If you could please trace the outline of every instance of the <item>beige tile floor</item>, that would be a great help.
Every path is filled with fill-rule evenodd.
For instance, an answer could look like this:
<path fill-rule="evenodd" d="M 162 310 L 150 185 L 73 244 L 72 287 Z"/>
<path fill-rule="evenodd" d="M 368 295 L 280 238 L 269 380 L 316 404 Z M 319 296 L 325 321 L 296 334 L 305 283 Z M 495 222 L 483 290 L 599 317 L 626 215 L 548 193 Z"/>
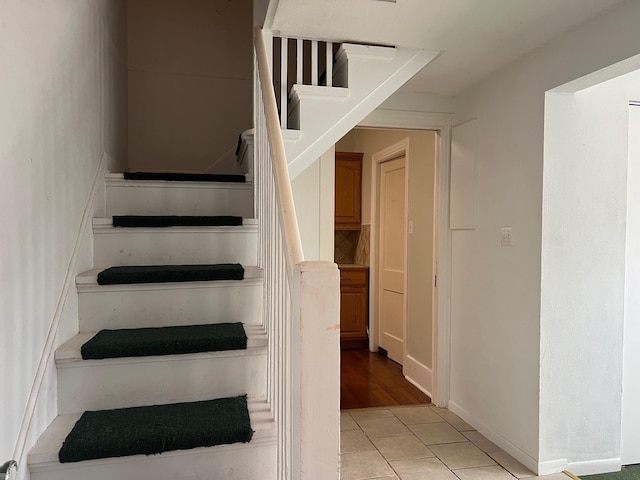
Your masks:
<path fill-rule="evenodd" d="M 341 411 L 341 453 L 340 457 L 341 480 L 505 480 L 541 478 L 547 480 L 571 480 L 568 476 L 561 474 L 538 477 L 475 430 L 456 415 L 446 410 L 429 405 L 407 406 L 346 410 Z"/>

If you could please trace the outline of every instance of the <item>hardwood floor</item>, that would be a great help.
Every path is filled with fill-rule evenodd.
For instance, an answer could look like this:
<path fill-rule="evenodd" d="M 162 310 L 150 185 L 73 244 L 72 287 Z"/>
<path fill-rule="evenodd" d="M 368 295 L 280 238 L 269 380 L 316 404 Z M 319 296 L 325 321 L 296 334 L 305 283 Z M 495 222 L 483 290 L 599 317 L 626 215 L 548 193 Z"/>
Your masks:
<path fill-rule="evenodd" d="M 341 409 L 363 408 L 370 407 L 430 403 L 430 398 L 405 379 L 400 365 L 377 353 L 372 353 L 365 349 L 360 350 L 342 350 L 341 355 Z"/>

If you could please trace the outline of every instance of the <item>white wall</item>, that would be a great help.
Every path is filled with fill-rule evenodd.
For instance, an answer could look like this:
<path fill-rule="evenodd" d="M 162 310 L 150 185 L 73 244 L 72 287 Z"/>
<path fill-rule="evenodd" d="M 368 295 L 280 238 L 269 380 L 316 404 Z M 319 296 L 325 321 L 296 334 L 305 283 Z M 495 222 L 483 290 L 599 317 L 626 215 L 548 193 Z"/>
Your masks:
<path fill-rule="evenodd" d="M 127 0 L 127 11 L 129 98 L 129 168 L 137 170 L 152 170 L 237 173 L 235 153 L 238 137 L 243 131 L 252 127 L 253 9 L 251 0 Z"/>
<path fill-rule="evenodd" d="M 455 101 L 454 97 L 423 93 L 414 93 L 401 91 L 397 91 L 381 104 L 376 110 L 411 111 L 415 111 L 435 113 L 454 113 Z"/>
<path fill-rule="evenodd" d="M 335 149 L 331 148 L 292 181 L 292 188 L 298 223 L 305 260 L 313 260 L 334 261 L 334 207 Z"/>
<path fill-rule="evenodd" d="M 31 396 L 34 401 L 40 395 L 31 416 L 26 408 L 50 326 L 57 316 L 60 320 L 60 334 L 56 340 L 57 345 L 78 330 L 73 299 L 60 298 L 76 241 L 87 236 L 79 230 L 89 194 L 104 151 L 117 160 L 108 165 L 112 171 L 121 171 L 126 160 L 126 91 L 124 5 L 122 1 L 106 0 L 27 2 L 23 0 L 0 0 L 3 20 L 0 29 L 0 182 L 0 216 L 2 223 L 0 242 L 0 375 L 3 387 L 0 403 L 0 463 L 13 457 L 21 430 L 28 437 L 25 449 L 18 449 L 17 455 L 27 452 L 30 444 L 55 416 L 55 375 L 51 356 L 44 359 L 42 372 L 48 366 L 41 388 Z M 85 242 L 77 252 L 79 268 L 90 268 L 91 245 Z M 26 473 L 25 457 L 19 457 L 21 475 Z"/>
<path fill-rule="evenodd" d="M 547 357 L 549 345 L 540 343 L 540 307 L 544 106 L 545 91 L 638 53 L 640 49 L 640 30 L 636 27 L 640 14 L 640 2 L 629 1 L 510 65 L 456 98 L 455 125 L 477 117 L 479 130 L 478 157 L 478 227 L 473 231 L 453 231 L 452 247 L 451 358 L 451 408 L 532 469 L 537 468 L 539 460 L 543 462 L 558 458 L 560 444 L 568 448 L 560 430 L 579 436 L 584 432 L 572 430 L 561 418 L 555 417 L 561 424 L 547 426 L 548 418 L 539 419 L 539 396 L 568 410 L 576 407 L 573 398 L 547 395 L 559 392 L 539 387 L 540 359 Z M 500 230 L 501 226 L 513 226 L 514 247 L 500 247 Z M 581 401 L 590 402 L 602 392 L 594 386 L 590 397 Z M 575 375 L 584 375 L 587 364 L 576 366 Z M 572 345 L 558 342 L 556 348 L 571 349 Z M 589 415 L 598 416 L 603 413 L 595 408 Z"/>
<path fill-rule="evenodd" d="M 558 462 L 566 459 L 572 471 L 581 474 L 612 470 L 620 466 L 622 363 L 622 346 L 624 315 L 626 214 L 627 208 L 628 122 L 629 99 L 640 98 L 640 70 L 571 94 L 564 89 L 548 95 L 546 106 L 544 186 L 543 190 L 541 328 L 540 412 L 540 462 Z M 640 57 L 634 66 L 640 67 Z"/>

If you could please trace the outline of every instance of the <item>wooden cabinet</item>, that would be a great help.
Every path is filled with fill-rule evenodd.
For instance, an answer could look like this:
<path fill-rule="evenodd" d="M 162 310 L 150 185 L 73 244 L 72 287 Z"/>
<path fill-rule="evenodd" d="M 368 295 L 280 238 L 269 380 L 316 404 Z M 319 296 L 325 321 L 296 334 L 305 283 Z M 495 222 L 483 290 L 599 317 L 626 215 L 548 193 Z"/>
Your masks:
<path fill-rule="evenodd" d="M 356 153 L 336 152 L 335 179 L 335 230 L 361 230 L 361 195 L 362 173 L 362 165 L 363 153 Z"/>
<path fill-rule="evenodd" d="M 368 348 L 368 343 L 367 327 L 368 325 L 368 268 L 359 267 L 339 266 L 340 270 L 340 301 L 341 348 Z"/>

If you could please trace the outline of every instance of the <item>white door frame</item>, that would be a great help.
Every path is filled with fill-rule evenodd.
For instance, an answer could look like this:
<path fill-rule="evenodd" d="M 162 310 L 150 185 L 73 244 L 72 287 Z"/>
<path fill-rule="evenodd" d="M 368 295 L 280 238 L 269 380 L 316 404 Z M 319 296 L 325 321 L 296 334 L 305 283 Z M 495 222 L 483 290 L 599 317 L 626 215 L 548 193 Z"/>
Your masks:
<path fill-rule="evenodd" d="M 635 210 L 631 207 L 637 204 L 638 196 L 637 187 L 639 178 L 638 161 L 639 152 L 637 139 L 634 135 L 634 130 L 640 128 L 640 102 L 630 101 L 629 106 L 629 134 L 627 196 L 627 223 L 625 257 L 625 297 L 623 343 L 622 394 L 621 423 L 621 451 L 620 456 L 623 465 L 638 463 L 639 458 L 637 425 L 640 418 L 638 399 L 640 395 L 640 384 L 637 377 L 639 355 L 635 344 L 640 333 L 637 322 L 637 316 L 640 307 L 637 301 L 637 293 L 633 291 L 637 285 L 640 278 L 636 269 L 640 261 L 640 252 L 636 246 L 637 239 L 640 233 L 640 224 Z"/>
<path fill-rule="evenodd" d="M 369 347 L 371 351 L 376 351 L 379 347 L 380 324 L 379 313 L 379 277 L 380 273 L 378 268 L 379 248 L 380 200 L 379 196 L 380 184 L 380 171 L 382 163 L 405 156 L 404 193 L 404 228 L 403 289 L 403 367 L 406 363 L 407 351 L 407 344 L 406 340 L 408 308 L 407 297 L 407 260 L 408 256 L 407 247 L 408 203 L 408 176 L 410 163 L 409 158 L 409 138 L 406 138 L 372 155 L 371 184 L 371 221 L 370 286 L 369 306 L 370 318 L 369 326 L 370 330 L 369 341 Z"/>
<path fill-rule="evenodd" d="M 449 211 L 450 147 L 451 123 L 452 114 L 385 110 L 376 110 L 359 123 L 359 127 L 398 129 L 431 130 L 438 133 L 438 157 L 436 163 L 436 218 L 435 222 L 438 234 L 436 241 L 436 271 L 438 282 L 436 293 L 436 318 L 433 324 L 433 383 L 432 402 L 444 408 L 448 405 L 450 394 L 450 339 L 451 269 L 451 232 L 448 225 Z"/>

